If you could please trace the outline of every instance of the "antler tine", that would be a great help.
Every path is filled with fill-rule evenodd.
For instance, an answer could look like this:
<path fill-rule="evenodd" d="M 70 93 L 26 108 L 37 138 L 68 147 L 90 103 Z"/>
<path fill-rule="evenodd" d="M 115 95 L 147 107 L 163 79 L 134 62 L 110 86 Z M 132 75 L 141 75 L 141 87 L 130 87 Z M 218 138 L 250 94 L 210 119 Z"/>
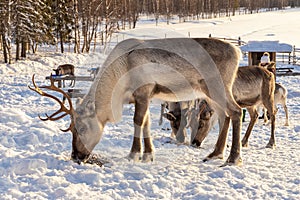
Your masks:
<path fill-rule="evenodd" d="M 61 93 L 64 97 L 66 97 L 67 100 L 70 107 L 70 110 L 74 109 L 73 108 L 71 99 L 67 93 L 66 93 L 62 90 L 56 86 L 55 87 L 54 80 L 51 75 L 50 77 L 50 84 L 52 85 L 48 86 L 42 86 L 39 88 L 43 88 L 47 89 Z"/>
<path fill-rule="evenodd" d="M 58 120 L 66 116 L 67 115 L 69 114 L 67 113 L 65 113 L 60 116 L 56 117 L 53 117 L 56 115 L 62 112 L 60 109 L 59 111 L 58 111 L 53 114 L 49 116 L 46 114 L 45 113 L 46 117 L 47 118 L 43 118 L 39 116 L 39 119 L 43 121 L 48 121 L 46 120 L 54 121 Z"/>
<path fill-rule="evenodd" d="M 29 88 L 30 89 L 38 93 L 42 96 L 45 96 L 53 99 L 57 102 L 59 103 L 60 107 L 61 108 L 54 113 L 49 116 L 46 113 L 46 118 L 43 118 L 39 116 L 40 120 L 45 121 L 49 120 L 51 121 L 55 121 L 60 119 L 68 115 L 68 114 L 72 115 L 73 113 L 72 114 L 73 109 L 71 100 L 70 98 L 65 92 L 54 85 L 54 81 L 52 77 L 50 77 L 51 85 L 49 86 L 44 86 L 38 87 L 35 82 L 34 77 L 36 75 L 33 75 L 32 78 L 32 82 L 34 86 L 34 88 L 28 86 Z M 65 106 L 58 98 L 45 92 L 40 89 L 43 88 L 58 92 L 64 95 L 68 100 L 68 102 L 70 107 L 68 110 Z M 72 122 L 70 126 L 67 130 L 66 128 L 66 131 L 70 130 L 71 125 L 72 127 Z M 62 113 L 64 112 L 64 114 L 57 116 L 58 115 Z"/>
<path fill-rule="evenodd" d="M 32 78 L 32 82 L 34 86 L 34 88 L 33 88 L 28 85 L 28 87 L 29 89 L 38 93 L 41 95 L 43 94 L 43 91 L 38 87 L 37 87 L 35 82 L 34 79 L 35 74 L 33 74 Z"/>
<path fill-rule="evenodd" d="M 71 128 L 74 126 L 74 122 L 72 121 L 70 125 L 67 129 L 60 129 L 61 131 L 66 132 L 73 129 Z"/>

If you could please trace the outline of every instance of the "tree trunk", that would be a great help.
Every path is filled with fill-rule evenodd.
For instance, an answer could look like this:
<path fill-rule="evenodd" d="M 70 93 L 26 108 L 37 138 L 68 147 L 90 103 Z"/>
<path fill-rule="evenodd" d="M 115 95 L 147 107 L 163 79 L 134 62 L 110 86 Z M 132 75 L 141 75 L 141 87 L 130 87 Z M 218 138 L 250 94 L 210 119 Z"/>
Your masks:
<path fill-rule="evenodd" d="M 5 35 L 6 34 L 2 33 L 2 42 L 3 50 L 4 62 L 7 63 L 8 63 L 8 62 L 7 47 L 5 37 Z"/>
<path fill-rule="evenodd" d="M 20 43 L 18 37 L 16 40 L 16 59 L 15 57 L 16 61 L 20 60 Z"/>
<path fill-rule="evenodd" d="M 74 11 L 75 27 L 74 31 L 75 33 L 74 49 L 74 53 L 79 53 L 80 51 L 80 43 L 79 40 L 80 42 L 79 34 L 80 36 L 79 32 L 79 28 L 78 15 L 78 0 L 74 0 Z"/>
<path fill-rule="evenodd" d="M 64 53 L 64 49 L 63 40 L 63 34 L 61 30 L 59 34 L 60 38 L 60 41 L 61 53 Z"/>
<path fill-rule="evenodd" d="M 34 55 L 37 51 L 38 44 L 34 41 L 33 41 L 31 45 L 32 52 Z"/>
<path fill-rule="evenodd" d="M 27 42 L 23 40 L 21 43 L 21 58 L 26 58 L 27 43 Z"/>

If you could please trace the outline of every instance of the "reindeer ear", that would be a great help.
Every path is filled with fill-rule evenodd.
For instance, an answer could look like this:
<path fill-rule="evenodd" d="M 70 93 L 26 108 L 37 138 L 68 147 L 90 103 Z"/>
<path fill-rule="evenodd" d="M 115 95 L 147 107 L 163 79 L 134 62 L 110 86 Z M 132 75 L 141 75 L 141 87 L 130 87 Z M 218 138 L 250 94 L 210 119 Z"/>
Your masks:
<path fill-rule="evenodd" d="M 271 62 L 265 67 L 270 68 L 275 67 L 276 63 L 273 61 Z"/>

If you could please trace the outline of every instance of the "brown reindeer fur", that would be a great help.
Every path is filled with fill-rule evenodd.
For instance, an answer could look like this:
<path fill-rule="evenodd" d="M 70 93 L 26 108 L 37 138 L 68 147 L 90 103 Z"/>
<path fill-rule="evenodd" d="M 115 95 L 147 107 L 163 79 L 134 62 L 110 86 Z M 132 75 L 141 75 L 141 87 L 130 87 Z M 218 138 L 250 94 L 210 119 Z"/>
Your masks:
<path fill-rule="evenodd" d="M 249 124 L 244 137 L 242 140 L 242 146 L 248 146 L 248 139 L 251 133 L 253 127 L 258 117 L 257 108 L 259 105 L 263 104 L 267 109 L 270 114 L 271 122 L 271 136 L 267 147 L 273 148 L 275 145 L 275 119 L 274 98 L 275 83 L 274 79 L 274 75 L 264 68 L 251 66 L 249 67 L 240 67 L 237 74 L 233 87 L 233 94 L 238 104 L 242 107 L 247 108 L 250 115 L 251 120 Z M 194 127 L 193 130 L 197 131 L 197 135 L 194 139 L 194 143 L 196 143 L 200 146 L 202 141 L 206 136 L 208 132 L 208 129 Z M 226 141 L 225 136 L 219 136 L 218 143 L 224 146 Z M 211 125 L 207 122 L 204 127 Z"/>

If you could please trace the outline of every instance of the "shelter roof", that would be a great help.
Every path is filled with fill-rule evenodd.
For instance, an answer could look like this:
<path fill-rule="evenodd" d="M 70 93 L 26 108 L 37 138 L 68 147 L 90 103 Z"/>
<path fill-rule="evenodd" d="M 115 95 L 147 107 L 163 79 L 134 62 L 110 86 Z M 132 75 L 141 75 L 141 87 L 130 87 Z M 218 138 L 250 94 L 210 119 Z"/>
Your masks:
<path fill-rule="evenodd" d="M 243 52 L 272 52 L 283 53 L 287 53 L 292 52 L 293 48 L 292 45 L 284 43 L 279 43 L 279 41 L 249 41 L 247 44 L 240 47 Z"/>

